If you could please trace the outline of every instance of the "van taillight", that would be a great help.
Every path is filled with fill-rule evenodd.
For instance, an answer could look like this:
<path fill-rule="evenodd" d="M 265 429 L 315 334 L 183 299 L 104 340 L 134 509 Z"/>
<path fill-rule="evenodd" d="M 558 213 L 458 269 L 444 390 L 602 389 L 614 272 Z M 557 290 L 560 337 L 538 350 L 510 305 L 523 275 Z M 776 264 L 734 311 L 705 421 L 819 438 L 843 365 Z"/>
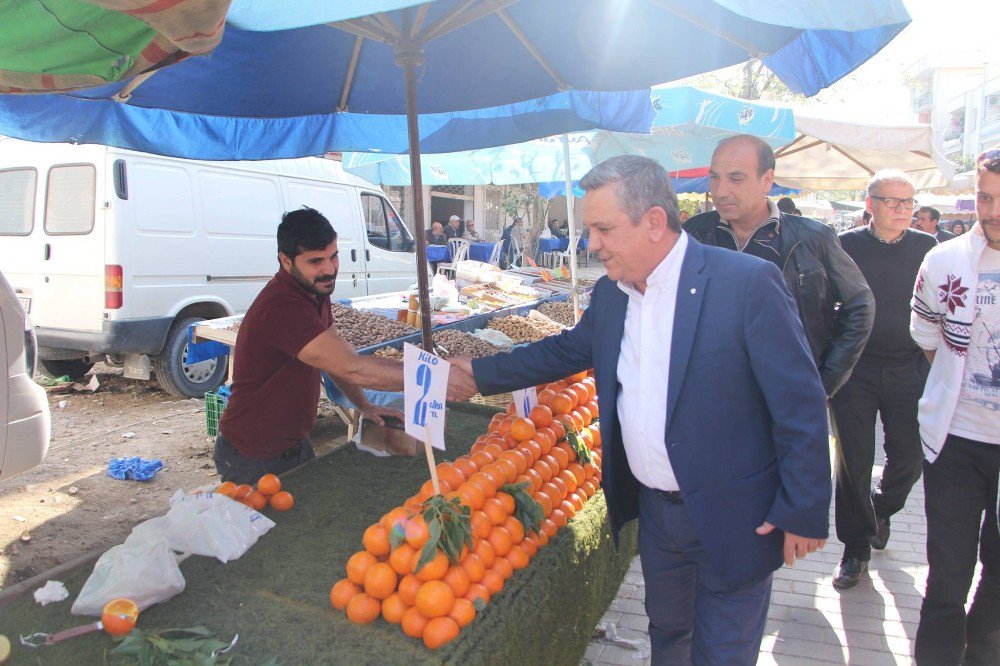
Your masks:
<path fill-rule="evenodd" d="M 122 307 L 123 303 L 123 268 L 119 265 L 105 265 L 105 308 L 110 309 L 118 309 Z"/>

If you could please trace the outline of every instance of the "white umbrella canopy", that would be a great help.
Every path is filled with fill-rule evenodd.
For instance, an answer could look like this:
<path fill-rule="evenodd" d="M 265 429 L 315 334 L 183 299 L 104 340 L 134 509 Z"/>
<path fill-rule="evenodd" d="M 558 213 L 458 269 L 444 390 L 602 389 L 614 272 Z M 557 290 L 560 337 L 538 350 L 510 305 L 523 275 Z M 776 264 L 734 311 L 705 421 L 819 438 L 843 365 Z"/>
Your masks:
<path fill-rule="evenodd" d="M 945 186 L 954 174 L 954 166 L 937 150 L 930 125 L 924 124 L 900 125 L 884 125 L 831 119 L 795 109 L 796 140 L 775 151 L 777 161 L 775 182 L 782 186 L 802 190 L 844 190 L 863 189 L 873 174 L 882 169 L 898 169 L 911 176 L 917 189 Z"/>

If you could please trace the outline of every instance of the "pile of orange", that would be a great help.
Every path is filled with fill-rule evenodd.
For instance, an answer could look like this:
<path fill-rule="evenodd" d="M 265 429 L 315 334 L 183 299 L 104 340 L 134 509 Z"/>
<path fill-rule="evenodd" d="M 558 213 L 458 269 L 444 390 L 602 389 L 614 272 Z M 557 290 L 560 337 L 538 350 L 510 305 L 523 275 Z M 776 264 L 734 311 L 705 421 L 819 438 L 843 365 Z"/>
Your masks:
<path fill-rule="evenodd" d="M 247 483 L 238 485 L 230 481 L 222 482 L 213 492 L 225 495 L 250 507 L 259 511 L 269 505 L 277 511 L 285 511 L 291 509 L 294 504 L 294 498 L 291 493 L 281 490 L 281 481 L 275 474 L 265 474 L 259 479 L 255 488 Z"/>
<path fill-rule="evenodd" d="M 459 562 L 450 561 L 440 549 L 429 563 L 417 570 L 422 548 L 430 536 L 420 505 L 434 493 L 430 480 L 414 495 L 365 530 L 362 541 L 364 548 L 348 558 L 345 578 L 333 585 L 329 597 L 334 608 L 345 611 L 350 620 L 363 625 L 379 618 L 400 625 L 406 635 L 422 640 L 428 648 L 435 649 L 458 637 L 460 630 L 474 620 L 478 609 L 500 591 L 515 571 L 523 569 L 599 488 L 601 476 L 600 457 L 601 438 L 597 418 L 596 387 L 592 377 L 585 373 L 540 387 L 539 402 L 527 418 L 517 418 L 513 404 L 491 421 L 487 434 L 478 438 L 467 455 L 436 466 L 441 490 L 449 499 L 457 498 L 470 509 L 473 547 L 464 549 Z M 504 485 L 524 483 L 545 517 L 538 531 L 528 532 L 515 515 L 515 497 L 501 490 Z M 585 464 L 578 461 L 575 450 L 565 440 L 567 429 L 577 431 L 591 450 L 593 461 Z M 395 549 L 390 536 L 394 529 L 404 539 Z"/>

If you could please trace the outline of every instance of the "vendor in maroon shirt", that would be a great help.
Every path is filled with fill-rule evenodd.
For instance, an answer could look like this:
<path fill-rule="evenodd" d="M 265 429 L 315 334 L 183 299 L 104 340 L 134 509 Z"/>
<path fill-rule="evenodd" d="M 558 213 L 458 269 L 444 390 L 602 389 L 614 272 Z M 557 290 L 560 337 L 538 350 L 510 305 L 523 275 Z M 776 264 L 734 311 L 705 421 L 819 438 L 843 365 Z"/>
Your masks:
<path fill-rule="evenodd" d="M 361 387 L 398 391 L 403 387 L 403 365 L 397 361 L 371 356 L 362 356 L 331 327 L 330 295 L 334 290 L 339 264 L 336 232 L 324 216 L 309 207 L 285 214 L 277 230 L 279 269 L 250 306 L 242 322 L 235 349 L 232 393 L 222 416 L 213 457 L 224 482 L 254 483 L 265 473 L 281 473 L 315 457 L 309 435 L 316 422 L 322 370 L 327 372 L 347 398 L 362 411 L 363 417 L 382 424 L 381 416 L 403 417 L 399 411 L 370 405 Z M 475 391 L 474 385 L 457 368 L 449 377 L 449 398 L 468 399 Z"/>

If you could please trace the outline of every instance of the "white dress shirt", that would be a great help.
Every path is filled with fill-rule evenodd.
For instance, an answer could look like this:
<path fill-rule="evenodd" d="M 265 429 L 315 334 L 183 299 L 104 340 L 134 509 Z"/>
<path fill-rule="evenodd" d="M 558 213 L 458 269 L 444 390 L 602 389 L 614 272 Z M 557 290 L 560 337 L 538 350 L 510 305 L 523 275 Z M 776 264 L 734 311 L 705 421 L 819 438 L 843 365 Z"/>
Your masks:
<path fill-rule="evenodd" d="M 647 279 L 645 293 L 641 294 L 632 285 L 619 282 L 619 288 L 629 296 L 617 370 L 617 379 L 621 386 L 617 401 L 617 413 L 629 465 L 636 479 L 647 487 L 669 491 L 680 490 L 666 450 L 665 438 L 669 367 L 673 325 L 679 278 L 688 240 L 687 234 L 682 231 L 675 245 Z"/>

